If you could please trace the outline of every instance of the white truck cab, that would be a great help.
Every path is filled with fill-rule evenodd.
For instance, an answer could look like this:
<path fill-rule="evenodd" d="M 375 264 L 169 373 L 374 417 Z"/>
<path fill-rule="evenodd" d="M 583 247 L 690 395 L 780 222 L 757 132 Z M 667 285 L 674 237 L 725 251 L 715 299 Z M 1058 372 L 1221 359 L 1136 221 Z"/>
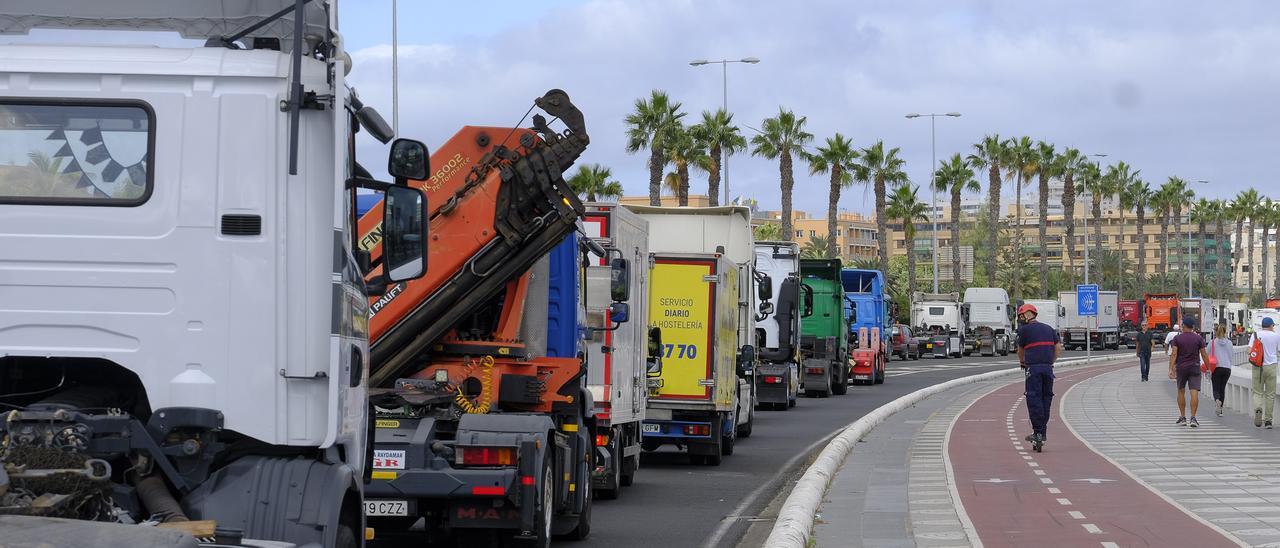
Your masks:
<path fill-rule="evenodd" d="M 343 80 L 351 65 L 337 30 L 336 0 L 68 2 L 13 0 L 0 7 L 0 34 L 24 34 L 36 27 L 130 31 L 170 31 L 195 40 L 190 47 L 0 44 L 0 250 L 0 437 L 26 452 L 7 452 L 8 464 L 28 465 L 27 473 L 7 478 L 12 486 L 42 489 L 27 459 L 55 453 L 71 468 L 93 468 L 107 492 L 72 490 L 54 516 L 101 521 L 208 520 L 245 538 L 329 546 L 357 546 L 363 537 L 361 486 L 367 459 L 367 320 L 370 295 L 388 283 L 420 276 L 425 270 L 425 199 L 419 190 L 364 179 L 354 156 L 354 135 L 361 125 L 385 143 L 393 136 L 383 120 L 359 101 Z M 385 191 L 385 275 L 366 288 L 367 258 L 353 254 L 354 199 L 357 185 Z M 399 140 L 389 172 L 416 179 L 427 174 L 425 146 Z M 305 511 L 294 507 L 301 500 L 314 501 Z"/>

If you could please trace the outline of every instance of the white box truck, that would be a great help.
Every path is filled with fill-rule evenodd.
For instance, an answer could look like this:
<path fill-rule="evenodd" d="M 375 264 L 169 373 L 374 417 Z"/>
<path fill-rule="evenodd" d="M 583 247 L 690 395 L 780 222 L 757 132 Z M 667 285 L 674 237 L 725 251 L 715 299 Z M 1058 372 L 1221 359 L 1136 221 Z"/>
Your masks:
<path fill-rule="evenodd" d="M 1037 321 L 1053 327 L 1054 330 L 1060 332 L 1062 322 L 1066 314 L 1065 307 L 1062 306 L 1059 301 L 1051 300 L 1029 299 L 1024 301 L 1024 304 L 1031 304 L 1037 308 Z"/>
<path fill-rule="evenodd" d="M 757 400 L 760 407 L 786 410 L 797 405 L 800 381 L 799 346 L 801 326 L 801 288 L 798 244 L 791 242 L 755 242 L 757 272 L 768 279 L 773 304 L 761 310 L 756 322 L 757 363 L 755 374 Z"/>
<path fill-rule="evenodd" d="M 1013 313 L 1006 290 L 1002 288 L 976 288 L 972 287 L 965 290 L 962 308 L 962 314 L 967 326 L 966 338 L 972 342 L 973 351 L 983 356 L 1006 355 L 1011 351 L 1014 332 L 1012 324 Z"/>
<path fill-rule="evenodd" d="M 1086 330 L 1091 341 L 1088 345 L 1090 349 L 1118 349 L 1120 344 L 1119 306 L 1118 293 L 1114 291 L 1098 291 L 1097 318 L 1079 316 L 1076 291 L 1061 291 L 1059 295 L 1059 303 L 1066 312 L 1061 327 L 1062 345 L 1067 349 L 1086 350 Z"/>
<path fill-rule="evenodd" d="M 756 273 L 754 237 L 750 221 L 750 209 L 739 206 L 709 207 L 660 207 L 624 205 L 649 222 L 649 249 L 655 253 L 682 253 L 719 254 L 735 264 L 738 271 L 736 297 L 737 317 L 733 320 L 738 342 L 737 357 L 742 361 L 739 397 L 746 411 L 743 420 L 736 422 L 737 437 L 749 437 L 753 430 L 755 406 L 757 402 L 754 379 L 757 356 L 755 345 L 755 323 L 760 312 L 772 304 L 764 305 L 759 297 L 764 280 Z"/>
<path fill-rule="evenodd" d="M 927 338 L 921 355 L 941 358 L 958 357 L 969 353 L 965 336 L 967 329 L 961 310 L 960 294 L 956 293 L 942 294 L 917 293 L 913 296 L 910 314 L 911 326 L 916 329 L 916 336 Z"/>
<path fill-rule="evenodd" d="M 648 222 L 629 210 L 612 203 L 588 203 L 582 220 L 585 233 L 606 249 L 620 253 L 632 266 L 629 322 L 618 324 L 609 323 L 611 273 L 606 257 L 591 256 L 596 263 L 586 269 L 588 314 L 589 321 L 605 323 L 593 326 L 587 341 L 588 387 L 594 400 L 597 438 L 596 472 L 593 476 L 593 486 L 598 497 L 606 499 L 617 498 L 621 486 L 631 486 L 640 463 L 641 441 L 641 425 L 645 417 L 648 391 L 646 383 L 648 364 L 658 356 L 650 356 L 651 324 L 649 310 L 650 255 L 648 245 Z"/>
<path fill-rule="evenodd" d="M 1204 298 L 1183 298 L 1180 302 L 1183 313 L 1183 319 L 1192 319 L 1197 322 L 1199 333 L 1208 341 L 1212 340 L 1214 329 L 1221 320 L 1219 310 L 1212 299 Z"/>
<path fill-rule="evenodd" d="M 251 2 L 40 2 L 20 0 L 0 4 L 0 34 L 23 34 L 35 28 L 131 31 L 125 42 L 146 43 L 166 30 L 190 41 L 162 37 L 160 45 L 104 45 L 92 34 L 68 34 L 67 45 L 0 45 L 0 277 L 5 287 L 0 303 L 0 465 L 0 494 L 29 493 L 4 502 L 28 506 L 40 495 L 42 515 L 82 519 L 57 524 L 5 515 L 0 543 L 24 544 L 24 537 L 53 545 L 152 546 L 147 532 L 161 529 L 91 523 L 208 520 L 244 538 L 314 546 L 357 547 L 365 538 L 362 487 L 372 456 L 367 393 L 369 293 L 425 272 L 426 215 L 424 194 L 402 183 L 428 176 L 428 155 L 421 143 L 397 141 L 389 168 L 396 184 L 373 182 L 354 157 L 355 132 L 364 130 L 385 143 L 393 137 L 390 126 L 360 101 L 344 80 L 351 63 L 338 33 L 335 0 L 266 0 Z M 355 201 L 358 186 L 384 192 L 383 271 L 391 273 L 365 284 L 367 260 L 356 243 Z M 81 481 L 53 483 L 43 480 L 50 468 L 86 470 Z"/>

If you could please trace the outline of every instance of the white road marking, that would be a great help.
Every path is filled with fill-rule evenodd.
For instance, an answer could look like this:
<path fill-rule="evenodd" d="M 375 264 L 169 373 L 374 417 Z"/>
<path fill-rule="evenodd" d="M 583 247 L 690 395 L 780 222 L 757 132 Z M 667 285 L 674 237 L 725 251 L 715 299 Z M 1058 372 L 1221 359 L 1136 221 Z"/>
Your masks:
<path fill-rule="evenodd" d="M 1046 475 L 1046 472 L 1042 470 L 1033 470 L 1033 473 L 1039 476 L 1043 476 Z"/>
<path fill-rule="evenodd" d="M 1101 534 L 1103 531 L 1098 527 L 1094 524 L 1086 523 L 1081 525 L 1085 530 L 1092 534 Z"/>
<path fill-rule="evenodd" d="M 1039 480 L 1044 484 L 1053 484 L 1053 482 L 1050 478 L 1044 477 L 1043 477 Z"/>
<path fill-rule="evenodd" d="M 1119 548 L 1118 544 L 1114 542 L 1101 542 L 1101 546 L 1104 548 Z"/>
<path fill-rule="evenodd" d="M 1051 494 L 1061 494 L 1061 490 L 1057 488 L 1048 488 L 1048 492 Z"/>
<path fill-rule="evenodd" d="M 1068 506 L 1072 505 L 1071 501 L 1068 500 L 1070 499 L 1062 498 L 1058 498 L 1056 499 L 1059 504 L 1064 506 Z"/>
<path fill-rule="evenodd" d="M 1085 517 L 1082 512 L 1078 511 L 1068 511 L 1069 515 L 1074 519 L 1081 520 L 1085 519 Z"/>

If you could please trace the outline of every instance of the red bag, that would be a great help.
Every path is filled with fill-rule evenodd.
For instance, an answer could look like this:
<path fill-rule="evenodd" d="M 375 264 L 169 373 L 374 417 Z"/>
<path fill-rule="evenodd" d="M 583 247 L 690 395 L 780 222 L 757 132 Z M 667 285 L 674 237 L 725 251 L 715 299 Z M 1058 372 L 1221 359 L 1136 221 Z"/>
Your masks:
<path fill-rule="evenodd" d="M 1262 343 L 1255 333 L 1251 346 L 1248 359 L 1250 364 L 1256 367 L 1262 367 L 1264 362 L 1264 352 Z"/>
<path fill-rule="evenodd" d="M 1214 354 L 1210 353 L 1208 356 L 1208 361 L 1202 362 L 1201 367 L 1202 373 L 1212 373 L 1216 368 L 1218 364 L 1218 360 Z"/>

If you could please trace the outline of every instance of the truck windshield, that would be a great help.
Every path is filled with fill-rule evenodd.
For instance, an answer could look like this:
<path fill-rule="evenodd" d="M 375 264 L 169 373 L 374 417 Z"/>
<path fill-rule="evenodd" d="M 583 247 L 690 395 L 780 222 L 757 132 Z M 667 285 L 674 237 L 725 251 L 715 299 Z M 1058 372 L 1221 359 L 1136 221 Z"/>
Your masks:
<path fill-rule="evenodd" d="M 938 316 L 944 314 L 944 307 L 929 307 L 928 314 L 932 316 Z"/>
<path fill-rule="evenodd" d="M 152 134 L 154 125 L 150 111 L 138 103 L 88 102 L 61 100 L 54 102 L 29 102 L 21 100 L 0 100 L 0 202 L 45 204 L 138 205 L 146 200 L 151 190 L 150 158 L 154 140 Z"/>

